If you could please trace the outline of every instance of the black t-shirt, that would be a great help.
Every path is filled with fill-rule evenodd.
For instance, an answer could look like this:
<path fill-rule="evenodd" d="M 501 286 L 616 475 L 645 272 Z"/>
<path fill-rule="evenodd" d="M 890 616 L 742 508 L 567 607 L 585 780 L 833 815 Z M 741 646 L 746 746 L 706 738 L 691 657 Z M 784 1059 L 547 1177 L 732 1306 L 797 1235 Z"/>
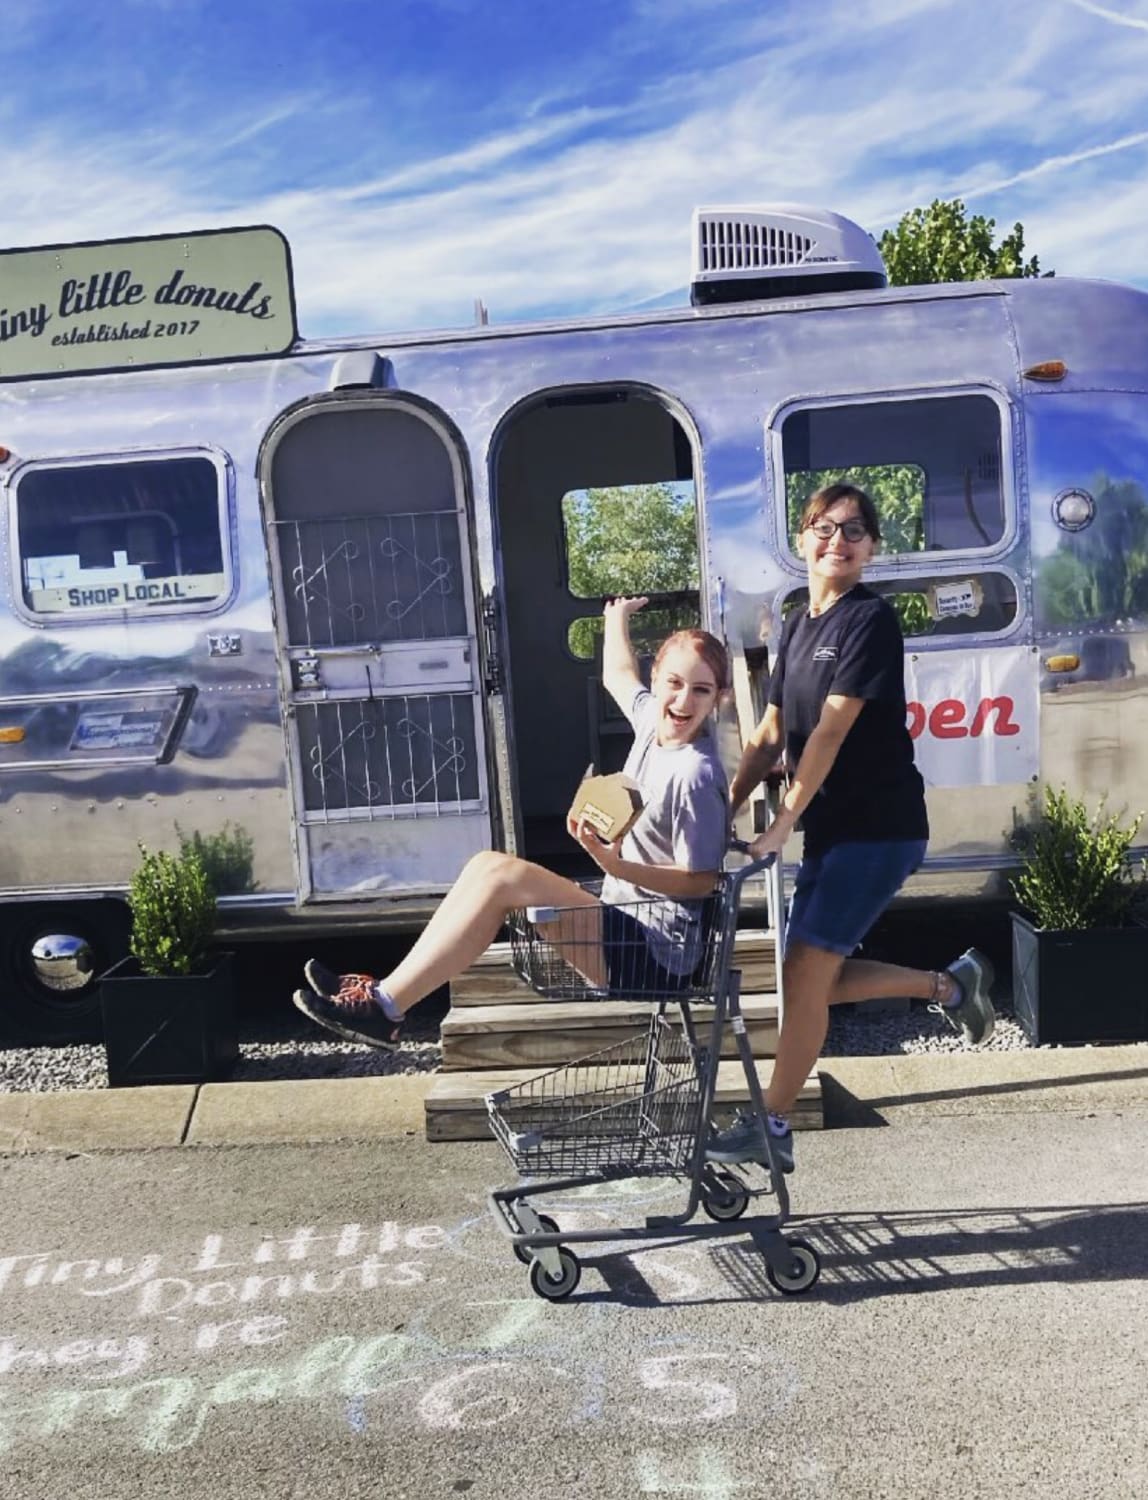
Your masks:
<path fill-rule="evenodd" d="M 786 619 L 770 684 L 769 702 L 782 710 L 789 771 L 795 770 L 829 694 L 864 699 L 863 707 L 840 747 L 828 776 L 802 815 L 805 854 L 816 855 L 841 842 L 928 839 L 923 781 L 914 764 L 912 742 L 907 729 L 904 683 L 904 644 L 897 618 L 888 603 L 860 583 L 822 615 L 810 616 L 806 607 L 794 610 Z"/>

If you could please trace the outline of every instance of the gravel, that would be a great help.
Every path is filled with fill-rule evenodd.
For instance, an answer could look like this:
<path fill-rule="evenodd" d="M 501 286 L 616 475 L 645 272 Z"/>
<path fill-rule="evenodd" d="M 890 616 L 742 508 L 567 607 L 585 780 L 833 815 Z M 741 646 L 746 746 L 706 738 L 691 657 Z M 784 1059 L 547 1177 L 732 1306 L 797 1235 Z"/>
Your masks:
<path fill-rule="evenodd" d="M 997 1018 L 992 1037 L 979 1048 L 971 1048 L 942 1016 L 930 1011 L 926 1002 L 912 1002 L 906 1007 L 882 1010 L 871 1001 L 867 1005 L 834 1007 L 831 1011 L 830 1027 L 823 1056 L 870 1056 L 896 1054 L 929 1054 L 966 1051 L 995 1052 L 1031 1049 L 1032 1044 L 1008 1005 L 997 1003 Z"/>
<path fill-rule="evenodd" d="M 230 1076 L 232 1081 L 268 1081 L 281 1079 L 351 1077 L 436 1072 L 442 1059 L 438 1035 L 439 1014 L 408 1023 L 405 1039 L 393 1050 L 382 1050 L 331 1038 L 288 1006 L 286 1014 L 239 1021 L 240 1062 Z M 0 1052 L 0 1093 L 43 1092 L 107 1088 L 106 1062 L 102 1043 L 24 1048 L 13 1047 Z"/>
<path fill-rule="evenodd" d="M 240 1062 L 231 1077 L 234 1081 L 375 1076 L 435 1072 L 440 1066 L 439 1022 L 443 1008 L 428 1004 L 426 1016 L 412 1016 L 402 1043 L 393 1051 L 383 1051 L 330 1038 L 288 1006 L 283 1013 L 240 1021 Z M 865 1006 L 840 1007 L 833 1011 L 824 1056 L 956 1052 L 969 1050 L 963 1040 L 921 1002 L 886 1010 Z M 6 1049 L 0 1052 L 0 1093 L 37 1092 L 106 1088 L 107 1080 L 103 1047 L 96 1044 Z M 1007 1006 L 1002 1006 L 987 1050 L 1004 1052 L 1032 1046 Z"/>

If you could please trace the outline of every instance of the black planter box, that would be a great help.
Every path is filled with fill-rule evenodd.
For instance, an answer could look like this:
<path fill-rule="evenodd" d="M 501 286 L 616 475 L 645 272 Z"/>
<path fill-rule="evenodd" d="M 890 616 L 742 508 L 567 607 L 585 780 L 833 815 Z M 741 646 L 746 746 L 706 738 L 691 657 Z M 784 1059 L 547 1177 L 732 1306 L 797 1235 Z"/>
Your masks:
<path fill-rule="evenodd" d="M 184 976 L 143 975 L 134 956 L 125 959 L 101 976 L 100 985 L 109 1087 L 197 1083 L 226 1078 L 239 1058 L 232 983 L 232 954 L 219 955 L 207 973 Z"/>
<path fill-rule="evenodd" d="M 1012 913 L 1013 995 L 1016 1016 L 1035 1045 L 1100 1041 L 1136 1041 L 1148 1039 L 1148 926 L 1066 931 L 1038 929 L 1017 913 Z"/>

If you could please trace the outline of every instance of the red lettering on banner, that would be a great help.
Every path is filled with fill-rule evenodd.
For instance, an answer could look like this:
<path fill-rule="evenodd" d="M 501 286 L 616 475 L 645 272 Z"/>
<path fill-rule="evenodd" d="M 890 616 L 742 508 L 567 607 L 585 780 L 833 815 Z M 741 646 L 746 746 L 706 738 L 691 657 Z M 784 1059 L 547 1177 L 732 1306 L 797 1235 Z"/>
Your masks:
<path fill-rule="evenodd" d="M 1013 698 L 1003 695 L 996 698 L 986 698 L 980 702 L 972 717 L 971 727 L 966 727 L 967 708 L 959 699 L 945 698 L 928 710 L 921 702 L 913 700 L 907 702 L 907 727 L 911 738 L 917 740 L 927 729 L 934 738 L 951 739 L 982 736 L 986 731 L 997 736 L 1013 736 L 1021 733 L 1021 726 L 1014 721 L 1015 704 Z"/>
<path fill-rule="evenodd" d="M 1013 698 L 1006 696 L 993 699 L 984 699 L 980 704 L 974 717 L 970 733 L 974 738 L 982 734 L 990 712 L 995 710 L 995 717 L 991 732 L 1001 736 L 1012 736 L 1020 733 L 1020 726 L 1013 721 L 1012 716 L 1015 706 Z"/>
<path fill-rule="evenodd" d="M 965 707 L 958 699 L 943 699 L 929 713 L 929 729 L 932 735 L 938 739 L 967 738 L 969 731 L 964 725 Z"/>

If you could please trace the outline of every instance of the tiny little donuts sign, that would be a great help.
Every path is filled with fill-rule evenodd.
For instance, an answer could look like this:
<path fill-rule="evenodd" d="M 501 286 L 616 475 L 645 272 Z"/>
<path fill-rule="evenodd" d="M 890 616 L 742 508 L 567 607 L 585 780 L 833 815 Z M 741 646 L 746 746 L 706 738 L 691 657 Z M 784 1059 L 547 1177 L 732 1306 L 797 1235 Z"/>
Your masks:
<path fill-rule="evenodd" d="M 915 653 L 906 655 L 907 724 L 914 744 L 916 762 L 927 785 L 940 787 L 1024 783 L 1037 774 L 1039 761 L 1039 681 L 1037 656 L 1027 647 L 1001 647 L 963 652 Z"/>
<path fill-rule="evenodd" d="M 297 337 L 289 248 L 278 230 L 259 227 L 0 252 L 0 380 L 280 355 L 292 347 Z"/>

